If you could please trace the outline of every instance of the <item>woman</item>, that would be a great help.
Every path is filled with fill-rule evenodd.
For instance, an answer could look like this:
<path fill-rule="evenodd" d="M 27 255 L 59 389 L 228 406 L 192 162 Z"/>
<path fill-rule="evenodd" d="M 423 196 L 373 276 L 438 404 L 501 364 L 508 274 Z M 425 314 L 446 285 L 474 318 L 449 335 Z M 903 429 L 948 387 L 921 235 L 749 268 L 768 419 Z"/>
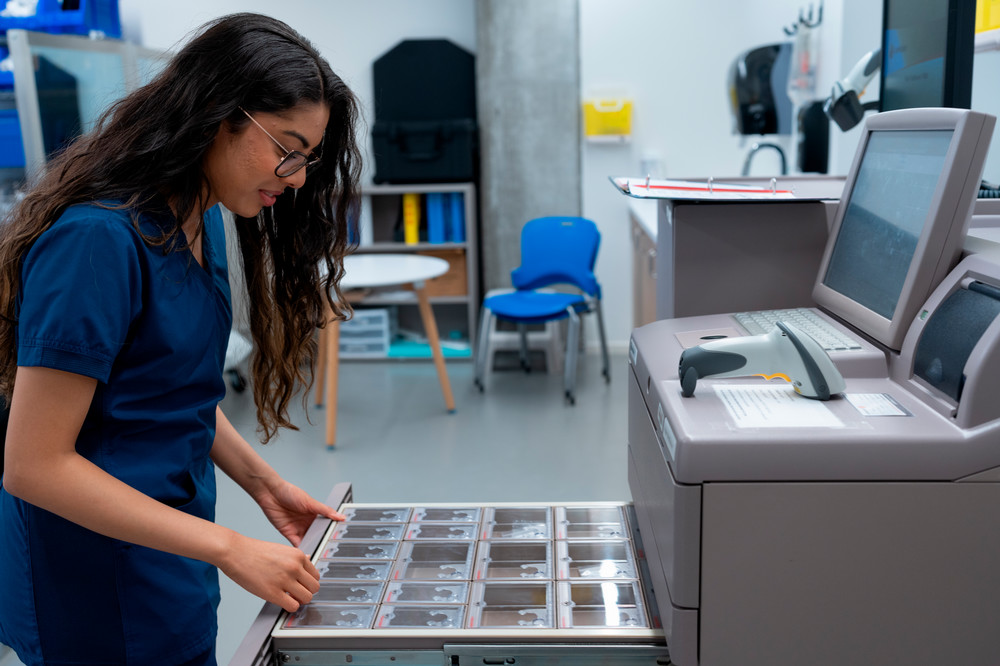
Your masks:
<path fill-rule="evenodd" d="M 295 547 L 249 539 L 214 523 L 214 463 L 252 496 L 281 534 L 296 546 L 315 515 L 344 518 L 278 476 L 236 431 L 217 407 L 225 392 L 222 369 L 232 319 L 219 202 L 234 213 L 246 280 L 255 352 L 251 364 L 259 427 L 265 442 L 290 424 L 286 408 L 294 392 L 312 378 L 302 370 L 310 358 L 314 328 L 324 324 L 324 305 L 342 317 L 339 287 L 347 245 L 346 218 L 357 199 L 360 161 L 355 143 L 356 99 L 307 40 L 279 21 L 248 13 L 216 19 L 174 57 L 160 76 L 111 108 L 94 131 L 61 154 L 0 230 L 0 391 L 11 405 L 0 511 L 0 641 L 13 647 L 25 663 L 213 664 L 219 595 L 217 568 L 249 591 L 292 612 L 319 590 L 317 570 Z"/>

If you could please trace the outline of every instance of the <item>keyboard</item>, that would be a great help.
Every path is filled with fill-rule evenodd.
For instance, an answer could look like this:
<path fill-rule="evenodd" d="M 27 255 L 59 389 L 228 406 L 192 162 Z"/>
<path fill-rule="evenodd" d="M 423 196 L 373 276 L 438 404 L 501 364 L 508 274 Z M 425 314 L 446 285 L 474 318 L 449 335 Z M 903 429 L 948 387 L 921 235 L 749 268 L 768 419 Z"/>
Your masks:
<path fill-rule="evenodd" d="M 774 329 L 775 322 L 779 321 L 791 323 L 812 337 L 827 351 L 853 351 L 863 349 L 856 338 L 847 333 L 836 328 L 810 308 L 795 308 L 737 313 L 733 315 L 737 322 L 752 335 L 766 334 Z"/>

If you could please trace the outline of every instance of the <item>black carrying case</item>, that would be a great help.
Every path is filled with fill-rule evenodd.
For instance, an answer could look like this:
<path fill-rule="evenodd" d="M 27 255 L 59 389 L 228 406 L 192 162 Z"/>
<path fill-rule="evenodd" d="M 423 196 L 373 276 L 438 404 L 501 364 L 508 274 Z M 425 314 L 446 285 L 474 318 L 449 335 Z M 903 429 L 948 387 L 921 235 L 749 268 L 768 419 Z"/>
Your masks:
<path fill-rule="evenodd" d="M 475 75 L 474 56 L 446 39 L 428 40 L 405 40 L 375 61 L 373 71 L 376 119 L 372 131 L 375 166 L 374 183 L 474 182 L 478 174 L 478 130 L 476 118 Z"/>

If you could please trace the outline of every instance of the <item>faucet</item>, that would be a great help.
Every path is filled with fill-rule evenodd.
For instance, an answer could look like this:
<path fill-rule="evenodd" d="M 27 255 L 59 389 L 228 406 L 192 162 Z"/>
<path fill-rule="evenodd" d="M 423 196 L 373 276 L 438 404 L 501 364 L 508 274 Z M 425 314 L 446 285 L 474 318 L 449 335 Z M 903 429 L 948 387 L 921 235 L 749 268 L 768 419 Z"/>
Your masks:
<path fill-rule="evenodd" d="M 742 172 L 742 176 L 747 176 L 749 173 L 752 159 L 759 150 L 766 148 L 772 148 L 777 151 L 781 162 L 781 175 L 787 175 L 787 170 L 786 157 L 782 148 L 777 144 L 769 142 L 758 143 L 755 141 L 752 145 L 743 165 Z"/>

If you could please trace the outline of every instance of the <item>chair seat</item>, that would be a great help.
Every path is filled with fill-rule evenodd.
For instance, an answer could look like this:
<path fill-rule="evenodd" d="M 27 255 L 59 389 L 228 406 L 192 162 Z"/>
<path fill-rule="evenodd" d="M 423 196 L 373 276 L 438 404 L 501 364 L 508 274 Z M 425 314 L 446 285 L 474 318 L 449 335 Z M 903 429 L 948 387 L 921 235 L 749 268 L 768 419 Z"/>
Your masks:
<path fill-rule="evenodd" d="M 484 301 L 484 307 L 488 308 L 499 318 L 527 323 L 538 322 L 560 319 L 567 316 L 567 308 L 571 307 L 578 308 L 585 303 L 585 298 L 581 294 L 561 293 L 541 293 L 536 291 L 524 290 L 499 295 L 488 298 Z"/>
<path fill-rule="evenodd" d="M 594 221 L 579 217 L 548 216 L 527 221 L 521 230 L 521 265 L 511 272 L 511 283 L 516 291 L 487 297 L 483 303 L 476 354 L 475 384 L 482 392 L 489 358 L 491 332 L 497 319 L 518 324 L 521 366 L 529 371 L 527 324 L 545 324 L 567 319 L 563 371 L 565 396 L 570 405 L 575 403 L 576 360 L 579 352 L 580 314 L 596 313 L 598 331 L 600 335 L 604 377 L 607 382 L 610 378 L 607 349 L 601 306 L 601 290 L 593 271 L 601 236 Z M 546 289 L 558 285 L 572 286 L 580 292 L 553 291 Z"/>

